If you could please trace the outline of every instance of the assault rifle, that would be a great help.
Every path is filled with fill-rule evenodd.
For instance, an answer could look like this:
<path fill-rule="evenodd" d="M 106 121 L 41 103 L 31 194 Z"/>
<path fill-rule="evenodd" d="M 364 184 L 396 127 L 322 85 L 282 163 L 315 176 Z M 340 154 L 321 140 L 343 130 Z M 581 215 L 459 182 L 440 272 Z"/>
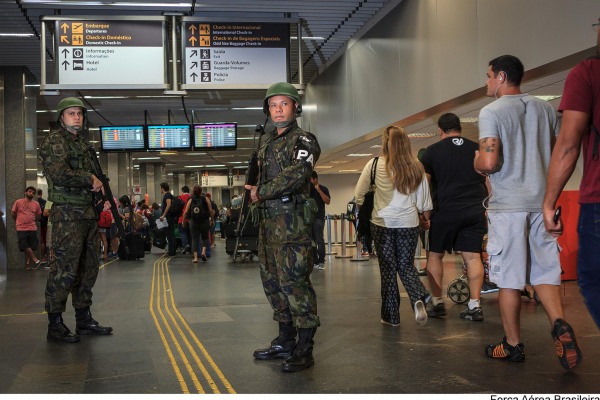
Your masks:
<path fill-rule="evenodd" d="M 103 183 L 103 191 L 97 192 L 93 192 L 94 198 L 94 205 L 98 215 L 103 211 L 104 207 L 105 201 L 109 201 L 114 222 L 116 223 L 120 237 L 123 243 L 127 256 L 130 252 L 125 239 L 125 230 L 119 214 L 117 206 L 114 200 L 114 197 L 109 184 L 109 179 L 103 172 L 98 159 L 94 146 L 87 142 L 87 150 L 92 161 L 95 176 Z"/>
<path fill-rule="evenodd" d="M 256 142 L 254 145 L 255 149 L 252 153 L 248 162 L 248 169 L 246 179 L 246 185 L 256 186 L 258 182 L 259 178 L 258 153 L 256 149 Z M 243 234 L 243 229 L 247 220 L 250 201 L 250 190 L 246 189 L 244 192 L 242 199 L 242 203 L 240 211 L 240 215 L 236 229 L 236 232 L 239 239 Z M 255 129 L 255 138 L 257 133 L 259 134 L 259 143 L 260 141 L 260 137 L 265 133 L 263 125 L 257 125 Z"/>

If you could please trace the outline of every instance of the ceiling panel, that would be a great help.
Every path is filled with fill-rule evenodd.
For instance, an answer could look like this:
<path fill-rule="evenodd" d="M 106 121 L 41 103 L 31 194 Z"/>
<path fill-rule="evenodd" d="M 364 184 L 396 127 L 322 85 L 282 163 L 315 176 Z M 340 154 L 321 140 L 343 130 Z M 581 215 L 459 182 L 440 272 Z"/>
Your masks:
<path fill-rule="evenodd" d="M 381 13 L 398 4 L 401 0 L 370 1 L 336 0 L 273 1 L 269 0 L 215 0 L 197 1 L 165 0 L 154 2 L 138 0 L 118 1 L 84 1 L 2 0 L 0 4 L 0 33 L 32 34 L 32 37 L 0 37 L 0 66 L 26 66 L 36 78 L 40 79 L 40 17 L 56 15 L 84 15 L 89 17 L 112 15 L 158 15 L 166 11 L 179 11 L 191 16 L 202 17 L 250 18 L 281 17 L 300 18 L 303 38 L 302 49 L 303 82 L 307 83 L 345 47 L 349 39 Z M 97 127 L 102 125 L 144 123 L 178 123 L 197 122 L 233 121 L 238 123 L 240 138 L 237 151 L 189 155 L 185 153 L 171 154 L 134 153 L 133 158 L 157 156 L 162 158 L 168 172 L 181 172 L 190 170 L 185 165 L 215 165 L 217 160 L 225 167 L 238 167 L 245 164 L 251 152 L 255 126 L 266 121 L 261 109 L 264 90 L 189 90 L 186 96 L 167 96 L 158 90 L 133 91 L 125 90 L 114 91 L 83 90 L 79 91 L 62 91 L 61 96 L 38 96 L 38 142 L 44 137 L 51 121 L 55 119 L 55 111 L 58 101 L 65 96 L 83 96 L 88 105 L 92 139 L 98 138 Z M 349 157 L 348 154 L 379 154 L 379 132 L 366 132 L 363 136 L 337 148 L 324 151 L 318 166 L 321 174 L 360 170 L 371 156 Z M 435 122 L 441 113 L 453 111 L 462 117 L 477 117 L 480 108 L 493 99 L 481 98 L 481 94 L 475 99 L 461 99 L 396 122 L 412 133 L 436 133 Z M 567 68 L 558 66 L 543 76 L 525 83 L 523 90 L 542 95 L 561 93 Z M 415 134 L 411 139 L 414 151 L 433 143 L 439 139 Z M 290 54 L 292 83 L 299 83 L 297 50 L 293 49 Z M 476 122 L 464 122 L 464 136 L 477 140 Z M 296 27 L 292 26 L 291 34 L 296 37 Z M 308 37 L 320 37 L 323 39 L 305 39 Z M 292 40 L 292 48 L 298 45 Z M 551 102 L 556 106 L 559 100 Z"/>

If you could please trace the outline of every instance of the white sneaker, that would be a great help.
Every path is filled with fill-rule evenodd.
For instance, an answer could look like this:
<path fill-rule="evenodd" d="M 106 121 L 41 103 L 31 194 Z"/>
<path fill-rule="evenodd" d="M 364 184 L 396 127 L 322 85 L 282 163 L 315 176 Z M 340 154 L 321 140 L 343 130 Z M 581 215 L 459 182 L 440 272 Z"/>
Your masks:
<path fill-rule="evenodd" d="M 325 269 L 325 265 L 322 263 L 317 263 L 319 264 L 315 264 L 314 268 L 320 270 L 321 270 Z"/>
<path fill-rule="evenodd" d="M 426 308 L 422 300 L 418 300 L 414 305 L 415 315 L 415 319 L 418 325 L 424 325 L 427 321 L 428 318 Z"/>

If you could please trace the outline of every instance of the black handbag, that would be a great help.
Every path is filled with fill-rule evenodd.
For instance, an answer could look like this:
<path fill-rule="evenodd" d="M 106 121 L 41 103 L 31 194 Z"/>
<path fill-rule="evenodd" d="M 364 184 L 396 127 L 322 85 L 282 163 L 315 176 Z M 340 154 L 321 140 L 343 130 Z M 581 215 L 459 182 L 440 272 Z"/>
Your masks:
<path fill-rule="evenodd" d="M 360 208 L 358 214 L 358 222 L 357 231 L 358 235 L 362 236 L 369 233 L 370 227 L 370 222 L 372 213 L 374 206 L 375 182 L 375 176 L 379 157 L 375 157 L 372 166 L 371 171 L 370 184 L 369 191 L 365 194 L 363 203 Z"/>

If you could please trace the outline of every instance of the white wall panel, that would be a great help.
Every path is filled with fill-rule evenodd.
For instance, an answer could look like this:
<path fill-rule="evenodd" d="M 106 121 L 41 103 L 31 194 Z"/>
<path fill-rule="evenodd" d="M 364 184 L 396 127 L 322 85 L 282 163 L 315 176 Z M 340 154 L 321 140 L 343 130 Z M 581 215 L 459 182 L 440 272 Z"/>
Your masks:
<path fill-rule="evenodd" d="M 489 60 L 503 54 L 513 54 L 520 58 L 528 70 L 592 47 L 595 39 L 590 27 L 600 14 L 600 0 L 504 0 L 500 2 L 485 0 L 404 0 L 350 48 L 329 68 L 309 84 L 306 98 L 313 106 L 305 112 L 304 126 L 317 134 L 323 150 L 328 150 L 383 128 L 390 124 L 483 86 Z"/>

